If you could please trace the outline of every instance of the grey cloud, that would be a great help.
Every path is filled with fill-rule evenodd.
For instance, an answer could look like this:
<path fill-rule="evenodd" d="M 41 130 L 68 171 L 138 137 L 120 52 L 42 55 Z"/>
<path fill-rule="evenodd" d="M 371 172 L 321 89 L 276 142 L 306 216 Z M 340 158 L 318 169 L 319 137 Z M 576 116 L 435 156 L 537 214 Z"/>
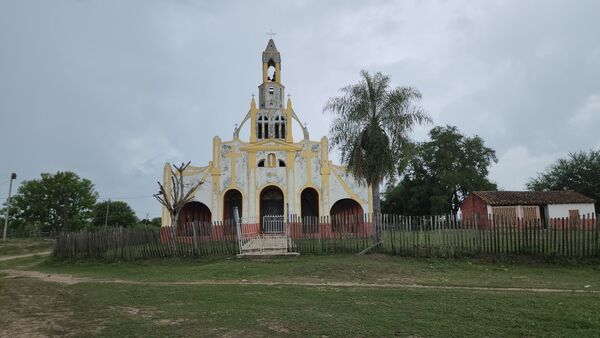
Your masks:
<path fill-rule="evenodd" d="M 112 1 L 2 1 L 0 7 L 0 174 L 16 170 L 22 179 L 36 178 L 42 172 L 70 169 L 94 181 L 103 198 L 128 198 L 140 216 L 159 216 L 159 206 L 151 197 L 165 161 L 188 161 L 202 166 L 210 160 L 212 136 L 231 137 L 233 125 L 241 121 L 260 80 L 260 54 L 266 43 L 265 32 L 272 28 L 283 59 L 283 80 L 301 119 L 308 124 L 313 140 L 327 134 L 329 116 L 320 113 L 326 99 L 337 94 L 340 87 L 357 81 L 359 69 L 380 70 L 391 75 L 394 84 L 417 86 L 424 94 L 422 105 L 431 112 L 437 124 L 453 124 L 469 134 L 479 134 L 498 151 L 500 161 L 491 174 L 503 188 L 522 188 L 525 180 L 566 152 L 600 146 L 596 132 L 599 126 L 600 60 L 599 24 L 595 17 L 600 11 L 600 4 L 594 1 L 399 1 L 278 2 Z M 429 127 L 416 129 L 415 139 L 424 139 Z"/>

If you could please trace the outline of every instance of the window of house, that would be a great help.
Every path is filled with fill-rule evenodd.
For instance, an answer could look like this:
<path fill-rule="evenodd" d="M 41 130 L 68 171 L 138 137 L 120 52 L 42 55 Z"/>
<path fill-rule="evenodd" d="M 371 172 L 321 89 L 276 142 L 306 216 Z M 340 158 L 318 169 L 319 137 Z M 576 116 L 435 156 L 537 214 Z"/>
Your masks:
<path fill-rule="evenodd" d="M 577 222 L 580 218 L 580 214 L 578 209 L 573 209 L 568 211 L 569 215 L 569 221 L 572 222 Z"/>
<path fill-rule="evenodd" d="M 523 213 L 523 220 L 526 222 L 537 222 L 540 220 L 539 207 L 540 206 L 524 206 L 522 207 Z"/>
<path fill-rule="evenodd" d="M 492 207 L 492 213 L 494 221 L 497 225 L 501 225 L 507 222 L 512 222 L 516 221 L 517 215 L 517 207 L 513 206 L 502 206 L 498 207 Z"/>

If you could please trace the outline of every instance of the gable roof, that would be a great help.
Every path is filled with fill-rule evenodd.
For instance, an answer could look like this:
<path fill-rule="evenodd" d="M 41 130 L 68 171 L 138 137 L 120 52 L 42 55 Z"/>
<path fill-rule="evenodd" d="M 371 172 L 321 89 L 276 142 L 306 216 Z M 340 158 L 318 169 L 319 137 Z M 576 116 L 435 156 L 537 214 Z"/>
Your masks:
<path fill-rule="evenodd" d="M 574 191 L 474 191 L 473 194 L 481 198 L 489 205 L 495 206 L 508 205 L 532 205 L 555 204 L 593 203 L 595 202 L 595 200 Z"/>

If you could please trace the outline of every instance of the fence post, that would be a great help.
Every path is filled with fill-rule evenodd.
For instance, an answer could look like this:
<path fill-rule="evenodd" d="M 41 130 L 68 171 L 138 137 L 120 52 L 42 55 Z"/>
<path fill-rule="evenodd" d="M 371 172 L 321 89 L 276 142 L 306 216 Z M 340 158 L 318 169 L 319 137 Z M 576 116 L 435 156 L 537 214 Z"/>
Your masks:
<path fill-rule="evenodd" d="M 243 237 L 240 221 L 239 212 L 237 206 L 234 206 L 233 215 L 234 213 L 234 219 L 236 226 L 237 240 L 238 238 L 239 253 L 242 254 L 242 235 Z"/>
<path fill-rule="evenodd" d="M 599 218 L 600 214 L 597 214 L 596 217 L 595 227 L 594 242 L 595 255 L 596 257 L 600 257 L 600 216 Z"/>
<path fill-rule="evenodd" d="M 196 221 L 192 221 L 192 226 L 193 244 L 193 255 L 196 256 L 198 255 L 198 240 L 197 225 L 199 221 L 195 220 Z"/>

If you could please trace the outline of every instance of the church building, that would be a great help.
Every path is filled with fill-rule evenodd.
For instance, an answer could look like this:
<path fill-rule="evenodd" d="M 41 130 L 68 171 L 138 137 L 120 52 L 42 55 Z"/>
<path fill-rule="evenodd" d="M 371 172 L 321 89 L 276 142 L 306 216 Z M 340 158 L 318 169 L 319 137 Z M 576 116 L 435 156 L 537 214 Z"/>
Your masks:
<path fill-rule="evenodd" d="M 308 131 L 294 110 L 290 97 L 285 102 L 285 88 L 283 84 L 281 56 L 271 38 L 262 54 L 262 82 L 258 87 L 258 104 L 252 96 L 249 109 L 239 125 L 233 132 L 233 139 L 225 141 L 218 136 L 213 137 L 212 158 L 205 166 L 189 166 L 185 173 L 187 183 L 204 181 L 195 193 L 194 201 L 187 204 L 181 211 L 179 224 L 196 221 L 205 222 L 227 221 L 234 219 L 234 210 L 236 206 L 243 223 L 262 223 L 263 216 L 328 216 L 342 214 L 357 214 L 370 213 L 372 209 L 370 187 L 354 178 L 343 166 L 335 165 L 330 161 L 328 140 L 325 136 L 318 141 L 310 140 Z M 171 180 L 168 162 L 164 168 L 163 182 L 167 188 Z M 250 129 L 250 140 L 240 140 L 240 130 L 245 127 Z M 163 207 L 162 226 L 170 225 L 169 213 Z M 292 123 L 298 123 L 303 135 L 292 135 Z M 294 142 L 294 136 L 301 138 L 298 142 Z"/>

